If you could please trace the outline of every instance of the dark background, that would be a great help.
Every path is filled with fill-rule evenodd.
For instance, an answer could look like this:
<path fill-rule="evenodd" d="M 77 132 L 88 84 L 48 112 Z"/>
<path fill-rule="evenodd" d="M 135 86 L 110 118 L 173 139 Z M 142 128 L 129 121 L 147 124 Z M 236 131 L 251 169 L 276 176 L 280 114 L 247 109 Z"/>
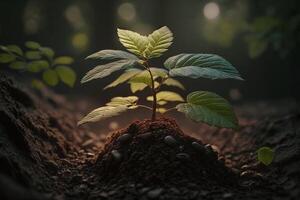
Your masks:
<path fill-rule="evenodd" d="M 214 1 L 219 7 L 219 15 L 214 19 L 207 19 L 204 15 L 204 6 L 212 1 L 198 0 L 138 0 L 134 1 L 102 0 L 0 0 L 0 45 L 15 44 L 22 46 L 26 40 L 32 40 L 53 48 L 60 55 L 69 55 L 74 57 L 75 61 L 72 67 L 76 70 L 78 79 L 74 88 L 70 89 L 63 85 L 56 86 L 53 90 L 71 97 L 79 97 L 85 96 L 100 99 L 102 101 L 117 94 L 126 96 L 130 92 L 127 84 L 102 93 L 102 88 L 118 75 L 117 74 L 102 80 L 97 80 L 81 86 L 78 80 L 96 64 L 83 59 L 88 55 L 96 51 L 104 49 L 124 49 L 117 40 L 116 27 L 128 29 L 147 34 L 164 25 L 168 26 L 175 35 L 175 40 L 170 50 L 155 63 L 157 67 L 169 56 L 184 52 L 205 53 L 216 53 L 226 58 L 238 69 L 246 81 L 242 82 L 233 80 L 201 80 L 183 79 L 184 84 L 188 87 L 185 94 L 195 90 L 209 90 L 214 91 L 236 102 L 259 100 L 273 100 L 300 96 L 298 92 L 300 85 L 298 80 L 299 70 L 299 26 L 300 22 L 299 7 L 299 0 L 281 1 L 241 0 L 237 1 L 231 0 Z M 0 70 L 15 74 L 18 79 L 33 75 L 12 71 L 2 65 Z M 280 24 L 272 26 L 272 19 L 277 20 Z M 261 51 L 260 44 L 264 44 L 265 48 Z M 252 38 L 252 44 L 248 38 Z"/>

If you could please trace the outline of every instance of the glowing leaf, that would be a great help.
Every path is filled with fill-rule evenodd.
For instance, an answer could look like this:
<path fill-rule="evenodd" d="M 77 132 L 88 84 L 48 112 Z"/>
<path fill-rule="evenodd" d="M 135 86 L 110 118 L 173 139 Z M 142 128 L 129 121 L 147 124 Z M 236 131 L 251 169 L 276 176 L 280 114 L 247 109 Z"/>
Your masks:
<path fill-rule="evenodd" d="M 168 101 L 172 101 L 176 102 L 174 101 L 184 102 L 184 99 L 178 94 L 174 92 L 170 91 L 160 91 L 162 92 L 158 92 L 156 96 L 157 96 L 157 101 L 162 101 L 160 100 Z M 149 101 L 153 101 L 153 96 L 148 96 L 147 99 Z"/>
<path fill-rule="evenodd" d="M 127 50 L 133 53 L 142 57 L 144 56 L 144 52 L 147 46 L 148 42 L 148 40 L 146 36 L 143 36 L 135 32 L 127 30 L 119 29 L 117 30 L 119 38 L 119 39 L 123 46 L 127 48 Z"/>
<path fill-rule="evenodd" d="M 87 57 L 87 59 L 93 59 L 110 60 L 118 60 L 122 59 L 133 60 L 139 60 L 139 58 L 132 54 L 124 51 L 118 50 L 102 50 L 100 51 L 95 53 Z"/>
<path fill-rule="evenodd" d="M 112 98 L 110 102 L 105 105 L 110 106 L 117 106 L 124 105 L 129 107 L 131 106 L 135 106 L 137 101 L 138 101 L 138 97 L 134 96 L 129 96 L 127 97 L 116 97 Z"/>
<path fill-rule="evenodd" d="M 130 88 L 132 93 L 136 93 L 137 91 L 141 91 L 145 89 L 147 86 L 146 84 L 142 83 L 137 83 L 131 82 L 130 84 Z"/>
<path fill-rule="evenodd" d="M 223 58 L 217 55 L 211 54 L 180 54 L 172 57 L 166 60 L 164 64 L 166 68 L 170 69 L 169 73 L 171 77 L 172 76 L 184 76 L 192 78 L 198 78 L 200 77 L 214 79 L 223 79 L 230 78 L 234 79 L 243 80 L 240 75 L 238 71 L 227 61 Z"/>
<path fill-rule="evenodd" d="M 171 78 L 169 78 L 163 82 L 164 85 L 177 87 L 183 90 L 185 90 L 185 88 L 178 80 Z"/>
<path fill-rule="evenodd" d="M 185 113 L 187 117 L 197 122 L 203 122 L 214 126 L 228 128 L 238 128 L 238 121 L 233 110 L 228 101 L 214 93 L 210 92 L 202 91 L 191 92 L 187 97 L 187 103 L 182 103 L 177 105 L 176 107 L 179 112 Z"/>
<path fill-rule="evenodd" d="M 173 36 L 172 32 L 170 31 L 168 27 L 165 26 L 153 32 L 153 33 L 148 36 L 148 44 L 144 54 L 145 54 L 145 57 L 148 58 L 160 57 L 162 54 L 163 53 L 168 50 L 169 46 L 172 44 Z"/>
<path fill-rule="evenodd" d="M 139 73 L 130 79 L 130 82 L 137 83 L 143 83 L 149 85 L 147 86 L 151 86 L 152 82 L 150 74 L 148 70 L 143 70 L 143 71 Z M 159 68 L 150 68 L 150 70 L 153 76 L 154 80 L 159 77 L 165 77 L 167 75 L 167 71 L 163 69 Z"/>
<path fill-rule="evenodd" d="M 103 78 L 110 75 L 112 73 L 119 70 L 128 68 L 133 66 L 137 64 L 137 62 L 135 61 L 124 60 L 121 60 L 113 62 L 103 65 L 100 65 L 91 70 L 82 78 L 81 83 L 84 83 L 90 81 L 94 79 Z"/>
<path fill-rule="evenodd" d="M 94 110 L 77 123 L 80 125 L 89 122 L 94 122 L 98 121 L 111 117 L 116 116 L 123 112 L 127 111 L 129 109 L 133 109 L 137 108 L 136 103 L 138 99 L 138 97 L 134 96 L 130 96 L 126 97 L 116 97 L 112 99 L 111 100 L 111 101 L 104 106 Z"/>
<path fill-rule="evenodd" d="M 140 72 L 142 70 L 136 69 L 130 69 L 132 70 L 128 70 L 121 75 L 114 81 L 105 87 L 104 89 L 108 89 L 109 88 L 114 87 L 127 81 L 134 76 Z"/>
<path fill-rule="evenodd" d="M 128 110 L 127 106 L 123 105 L 119 105 L 121 106 L 104 106 L 96 109 L 91 112 L 78 122 L 78 125 L 81 125 L 85 123 L 92 122 L 100 121 L 107 118 L 119 115 L 119 114 Z"/>
<path fill-rule="evenodd" d="M 162 114 L 163 114 L 168 110 L 165 108 L 157 108 L 156 112 L 158 112 Z"/>

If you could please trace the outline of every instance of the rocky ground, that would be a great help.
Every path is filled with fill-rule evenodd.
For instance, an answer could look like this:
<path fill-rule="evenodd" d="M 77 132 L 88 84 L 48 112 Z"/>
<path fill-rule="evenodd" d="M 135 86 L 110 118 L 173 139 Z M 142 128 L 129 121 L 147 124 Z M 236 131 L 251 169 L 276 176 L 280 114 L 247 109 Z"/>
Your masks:
<path fill-rule="evenodd" d="M 174 120 L 167 118 L 162 118 L 155 122 L 147 120 L 135 121 L 127 127 L 111 134 L 107 134 L 108 138 L 83 128 L 79 128 L 75 125 L 79 118 L 78 107 L 68 102 L 62 97 L 47 91 L 34 92 L 18 85 L 13 81 L 1 75 L 0 80 L 0 199 L 31 199 L 53 199 L 57 200 L 80 199 L 219 199 L 299 199 L 300 195 L 300 115 L 299 108 L 295 102 L 289 100 L 275 103 L 268 102 L 247 104 L 236 107 L 241 126 L 238 131 L 212 128 L 204 125 L 198 125 L 198 133 L 188 132 L 183 133 Z M 269 146 L 274 149 L 276 155 L 273 163 L 267 167 L 258 163 L 256 159 L 256 150 L 261 146 Z"/>

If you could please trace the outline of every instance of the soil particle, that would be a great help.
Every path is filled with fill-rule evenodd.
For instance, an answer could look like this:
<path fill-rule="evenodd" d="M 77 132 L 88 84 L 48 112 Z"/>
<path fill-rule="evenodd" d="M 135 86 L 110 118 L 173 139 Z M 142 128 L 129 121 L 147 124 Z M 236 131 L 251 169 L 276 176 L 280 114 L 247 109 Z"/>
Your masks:
<path fill-rule="evenodd" d="M 168 145 L 172 147 L 176 147 L 178 144 L 176 140 L 171 136 L 167 135 L 169 136 L 167 136 L 164 138 L 164 142 Z"/>
<path fill-rule="evenodd" d="M 147 196 L 151 199 L 155 199 L 159 197 L 163 191 L 163 189 L 162 188 L 159 188 L 152 190 L 147 193 Z"/>

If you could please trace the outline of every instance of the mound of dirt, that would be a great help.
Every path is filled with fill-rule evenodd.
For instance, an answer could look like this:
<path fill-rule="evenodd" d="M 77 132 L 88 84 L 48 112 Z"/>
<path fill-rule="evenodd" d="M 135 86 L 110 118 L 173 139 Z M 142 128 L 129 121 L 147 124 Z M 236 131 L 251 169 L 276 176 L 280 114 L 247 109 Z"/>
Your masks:
<path fill-rule="evenodd" d="M 189 183 L 197 183 L 201 184 L 206 183 L 206 186 L 209 187 L 210 182 L 226 185 L 231 185 L 235 183 L 235 174 L 227 168 L 226 168 L 222 159 L 218 159 L 218 153 L 211 145 L 202 143 L 201 141 L 184 134 L 177 125 L 175 121 L 167 118 L 163 118 L 154 122 L 147 120 L 134 122 L 126 129 L 121 130 L 113 134 L 108 140 L 103 150 L 98 157 L 96 164 L 97 169 L 102 181 L 108 180 L 110 183 L 127 182 L 136 182 L 149 185 L 166 184 L 175 184 L 177 185 Z"/>

